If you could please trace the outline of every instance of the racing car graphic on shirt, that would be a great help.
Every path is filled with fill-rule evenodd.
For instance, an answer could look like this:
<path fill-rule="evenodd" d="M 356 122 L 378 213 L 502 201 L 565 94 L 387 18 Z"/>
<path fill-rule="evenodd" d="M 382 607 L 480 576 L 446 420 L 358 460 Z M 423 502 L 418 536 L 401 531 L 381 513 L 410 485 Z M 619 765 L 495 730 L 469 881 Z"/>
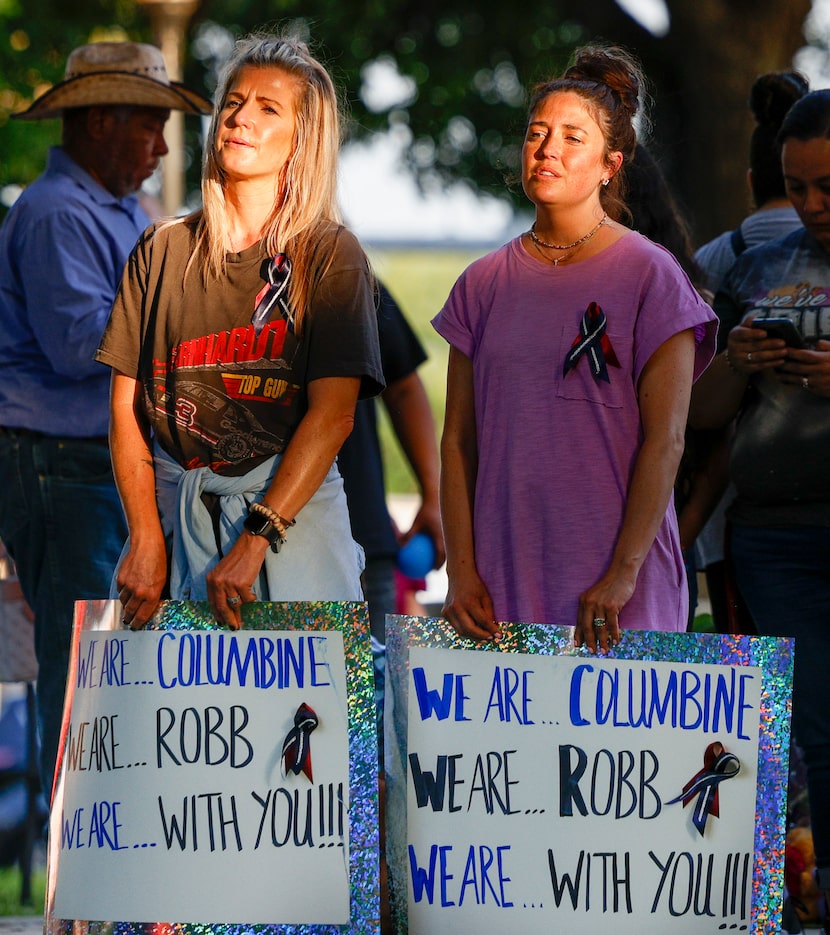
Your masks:
<path fill-rule="evenodd" d="M 155 409 L 158 416 L 169 420 L 219 454 L 222 460 L 235 463 L 254 456 L 275 454 L 283 450 L 284 439 L 268 431 L 244 403 L 249 400 L 265 401 L 267 397 L 243 393 L 246 386 L 258 388 L 257 379 L 266 384 L 277 382 L 284 384 L 278 405 L 287 405 L 296 395 L 297 387 L 268 378 L 264 380 L 256 375 L 238 374 L 222 374 L 223 385 L 232 391 L 224 394 L 213 386 L 197 381 L 181 381 L 176 384 L 176 399 L 164 389 L 157 397 Z"/>

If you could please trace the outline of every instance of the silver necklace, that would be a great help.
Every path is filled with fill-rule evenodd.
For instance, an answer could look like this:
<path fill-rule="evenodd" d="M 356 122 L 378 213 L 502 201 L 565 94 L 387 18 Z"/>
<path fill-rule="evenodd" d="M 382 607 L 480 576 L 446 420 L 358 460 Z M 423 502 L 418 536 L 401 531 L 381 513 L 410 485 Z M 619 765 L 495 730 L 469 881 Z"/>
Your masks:
<path fill-rule="evenodd" d="M 606 212 L 594 228 L 585 235 L 573 242 L 566 245 L 559 245 L 543 241 L 537 235 L 535 229 L 536 222 L 534 221 L 529 233 L 532 240 L 537 246 L 559 250 L 568 250 L 577 247 L 590 240 L 598 231 L 608 218 Z"/>
<path fill-rule="evenodd" d="M 553 258 L 546 256 L 534 239 L 534 243 L 539 253 L 543 260 L 548 262 L 555 267 L 564 261 L 570 258 L 578 252 L 578 248 L 565 253 L 558 257 Z"/>

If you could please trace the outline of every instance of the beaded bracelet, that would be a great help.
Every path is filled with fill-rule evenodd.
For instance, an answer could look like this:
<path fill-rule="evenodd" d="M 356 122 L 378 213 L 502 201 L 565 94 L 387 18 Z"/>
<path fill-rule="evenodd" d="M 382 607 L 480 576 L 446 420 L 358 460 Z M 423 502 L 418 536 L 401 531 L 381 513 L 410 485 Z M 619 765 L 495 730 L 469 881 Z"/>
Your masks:
<path fill-rule="evenodd" d="M 281 539 L 286 539 L 287 529 L 295 525 L 296 520 L 287 520 L 278 513 L 263 503 L 259 502 L 255 502 L 250 505 L 250 510 L 264 515 L 279 533 Z"/>
<path fill-rule="evenodd" d="M 743 374 L 739 372 L 730 358 L 728 348 L 724 352 L 724 358 L 727 365 L 730 371 L 735 375 L 739 377 L 743 378 Z"/>

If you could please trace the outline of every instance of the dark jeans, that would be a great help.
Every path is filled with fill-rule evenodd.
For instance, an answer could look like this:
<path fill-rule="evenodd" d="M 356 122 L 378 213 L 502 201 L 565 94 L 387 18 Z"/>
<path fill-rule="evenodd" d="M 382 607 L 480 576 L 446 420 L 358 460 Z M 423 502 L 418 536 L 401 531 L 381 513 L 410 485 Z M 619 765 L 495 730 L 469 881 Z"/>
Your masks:
<path fill-rule="evenodd" d="M 395 558 L 367 558 L 362 580 L 365 600 L 367 601 L 372 634 L 378 642 L 385 645 L 385 615 L 396 613 Z"/>
<path fill-rule="evenodd" d="M 23 593 L 35 615 L 35 646 L 38 663 L 37 710 L 41 746 L 39 768 L 44 791 L 49 798 L 59 742 L 75 600 L 107 599 L 111 580 L 127 531 L 112 474 L 108 448 L 105 440 L 46 437 L 35 433 L 1 429 L 0 434 L 0 537 L 15 562 Z"/>
<path fill-rule="evenodd" d="M 732 529 L 732 551 L 739 588 L 761 635 L 794 637 L 793 726 L 795 738 L 803 750 L 810 804 L 811 821 L 817 866 L 825 879 L 830 871 L 830 724 L 825 696 L 830 662 L 830 527 L 761 528 L 734 525 Z"/>
<path fill-rule="evenodd" d="M 378 735 L 378 745 L 381 769 L 383 768 L 383 726 L 385 699 L 385 620 L 386 614 L 396 614 L 396 596 L 394 571 L 396 562 L 391 558 L 367 558 L 362 580 L 365 599 L 368 605 L 371 629 L 375 687 L 376 723 Z"/>

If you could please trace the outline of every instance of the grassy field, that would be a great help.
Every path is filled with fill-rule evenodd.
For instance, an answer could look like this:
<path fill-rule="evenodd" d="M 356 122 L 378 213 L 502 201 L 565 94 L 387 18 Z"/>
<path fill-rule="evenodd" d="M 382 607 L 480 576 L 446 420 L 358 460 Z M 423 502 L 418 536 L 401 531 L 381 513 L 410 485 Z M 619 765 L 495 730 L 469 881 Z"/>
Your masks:
<path fill-rule="evenodd" d="M 45 892 L 45 872 L 39 871 L 34 873 L 32 882 L 33 898 L 33 904 L 29 906 L 22 906 L 19 901 L 21 881 L 20 873 L 16 866 L 12 867 L 0 868 L 0 916 L 42 915 L 43 911 Z"/>
<path fill-rule="evenodd" d="M 457 277 L 470 262 L 489 250 L 483 247 L 479 251 L 450 249 L 368 250 L 376 273 L 397 300 L 425 349 L 429 359 L 418 370 L 426 387 L 432 406 L 439 438 L 443 421 L 448 344 L 431 328 L 430 320 L 440 309 Z M 386 473 L 387 493 L 409 493 L 417 490 L 413 477 L 392 433 L 381 404 L 380 427 Z"/>

